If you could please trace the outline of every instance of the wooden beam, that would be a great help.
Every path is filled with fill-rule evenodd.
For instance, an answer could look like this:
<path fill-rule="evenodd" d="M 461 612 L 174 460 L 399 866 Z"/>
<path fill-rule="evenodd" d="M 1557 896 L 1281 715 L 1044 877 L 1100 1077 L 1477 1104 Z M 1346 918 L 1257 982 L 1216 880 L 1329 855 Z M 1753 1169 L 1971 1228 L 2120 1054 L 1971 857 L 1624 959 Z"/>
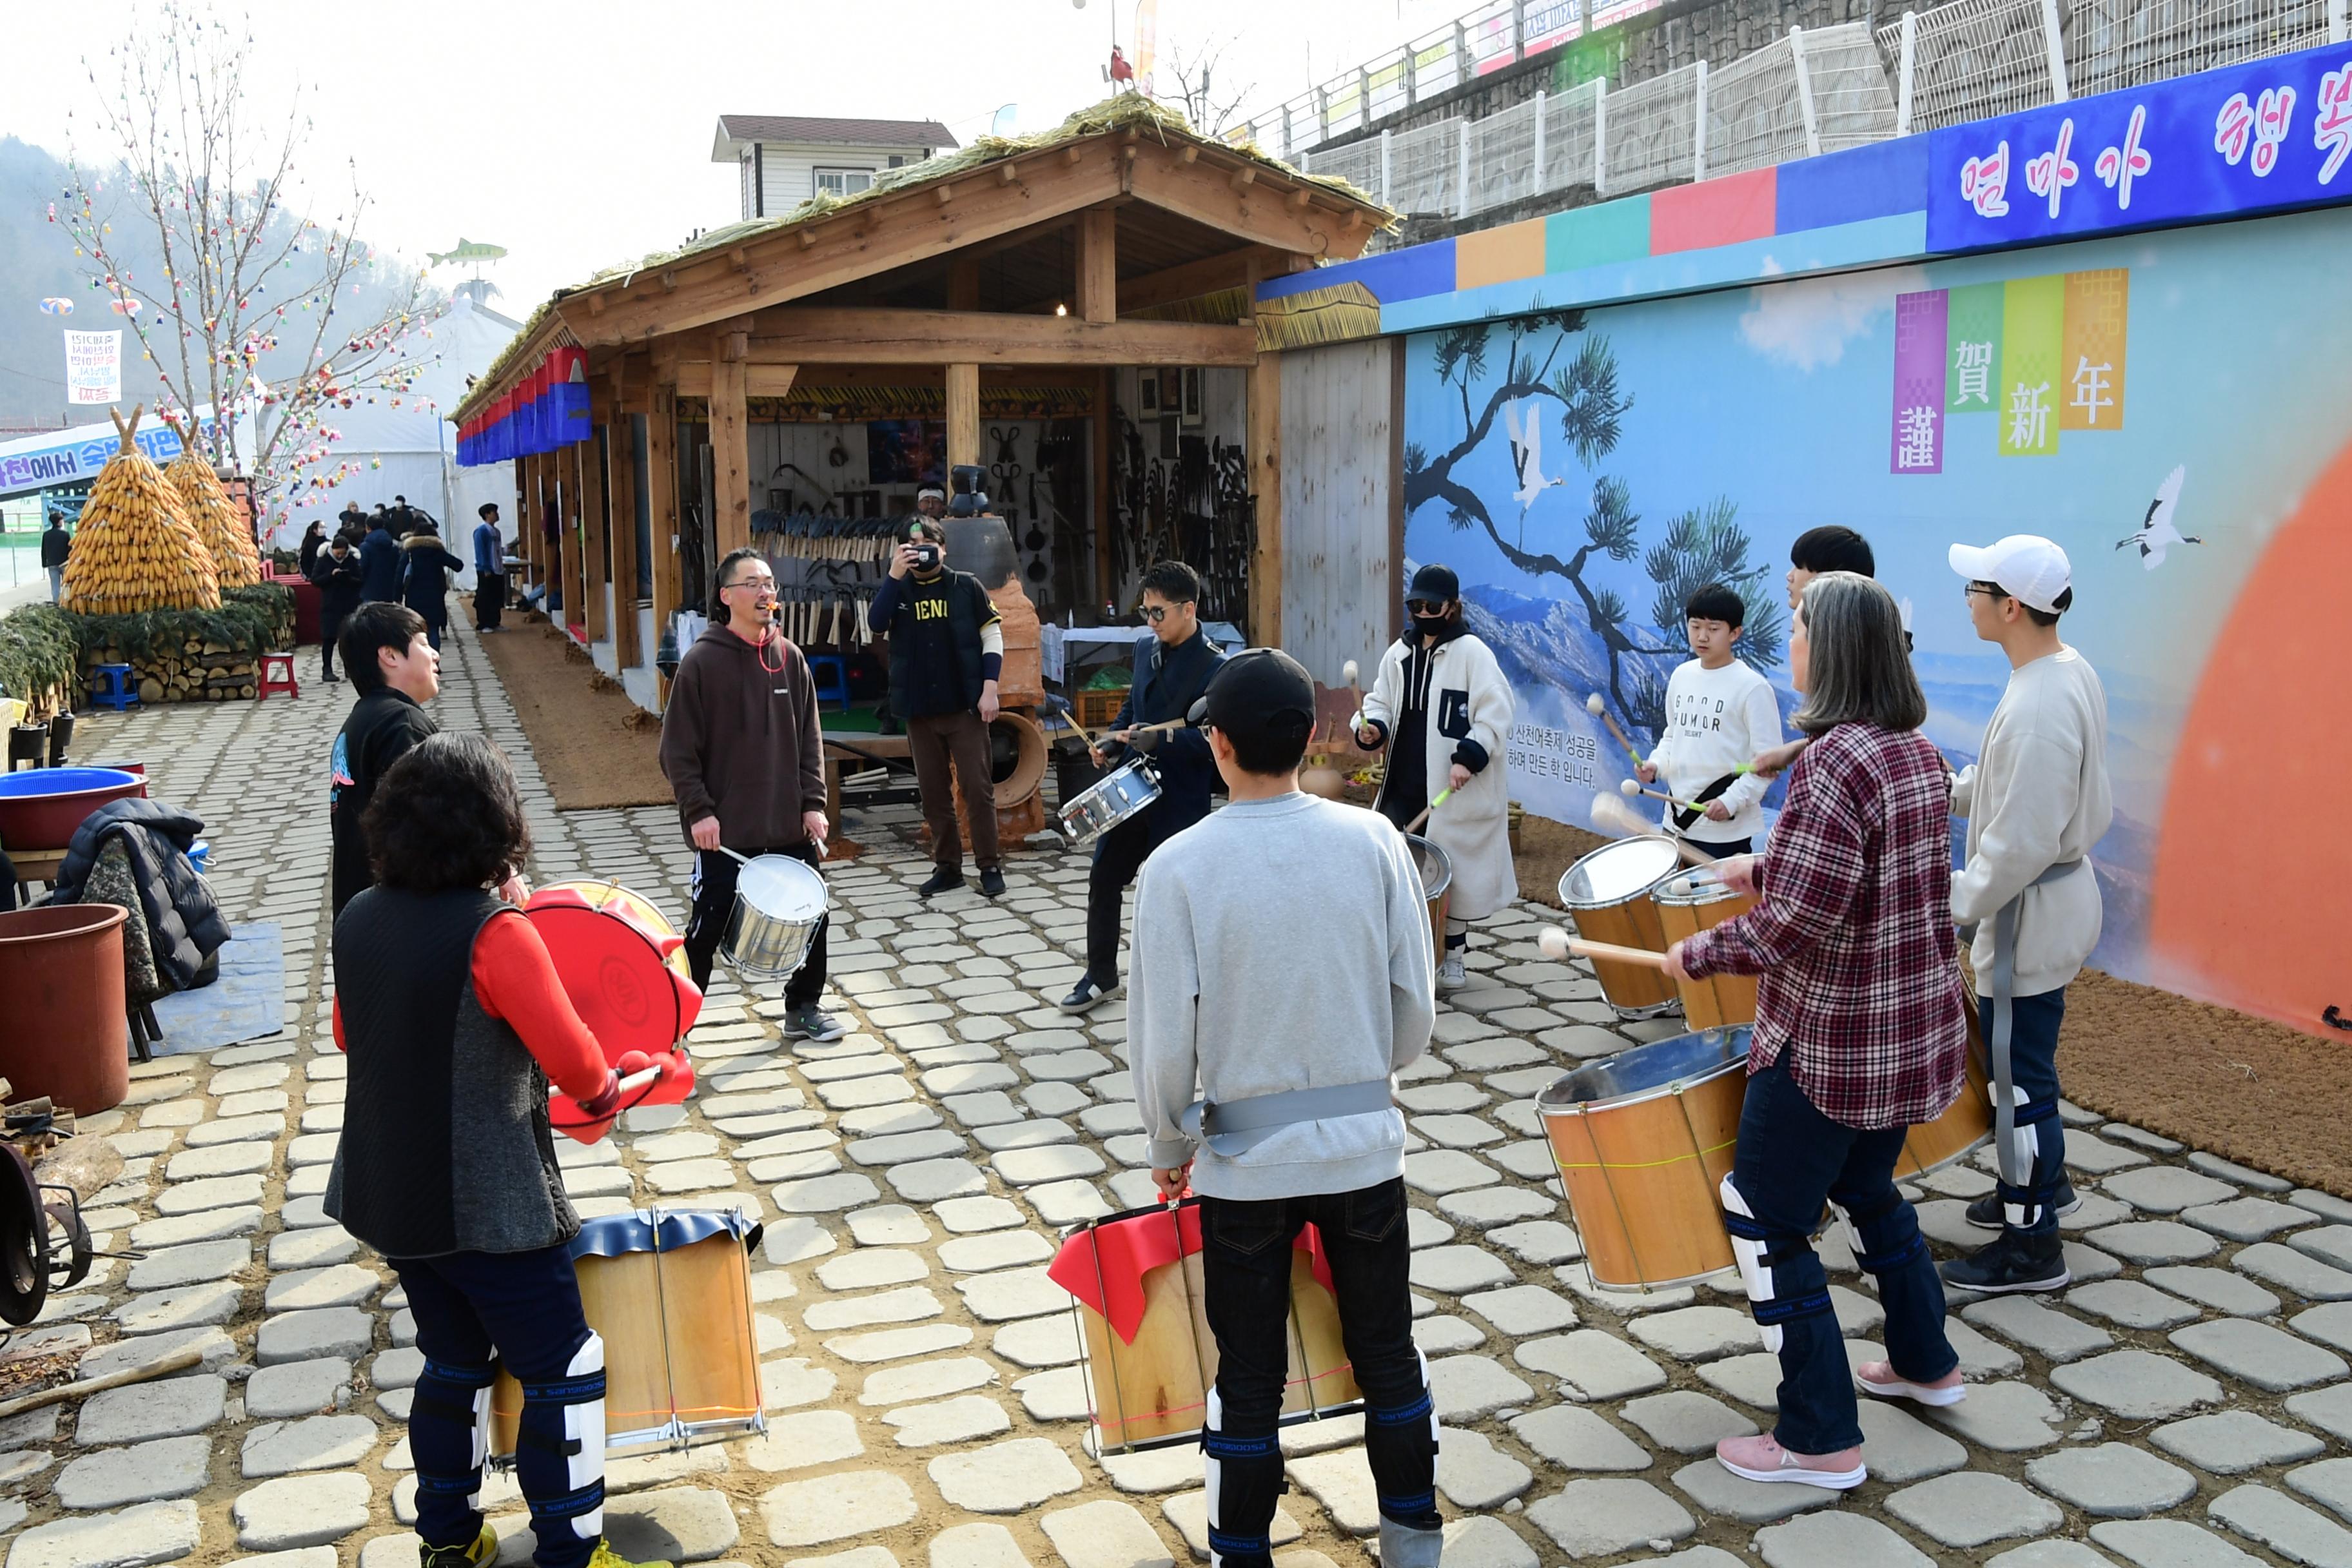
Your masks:
<path fill-rule="evenodd" d="M 577 442 L 557 448 L 551 455 L 560 509 L 561 536 L 554 563 L 558 569 L 562 604 L 561 624 L 567 628 L 574 624 L 584 625 L 585 595 L 582 588 L 582 466 L 581 447 L 584 444 Z"/>
<path fill-rule="evenodd" d="M 1282 636 L 1283 550 L 1280 432 L 1281 360 L 1278 353 L 1263 353 L 1251 371 L 1247 394 L 1248 463 L 1255 515 L 1255 542 L 1249 579 L 1249 630 L 1254 646 L 1280 647 Z"/>
<path fill-rule="evenodd" d="M 789 395 L 796 383 L 800 367 L 795 364 L 751 364 L 745 367 L 746 394 L 750 396 L 782 398 Z"/>
<path fill-rule="evenodd" d="M 1079 216 L 1075 313 L 1087 323 L 1107 324 L 1116 320 L 1118 298 L 1116 208 L 1100 207 L 1089 209 Z"/>
<path fill-rule="evenodd" d="M 975 243 L 1079 210 L 1119 194 L 1120 173 L 1110 159 L 1060 163 L 1040 158 L 1024 163 L 1021 180 L 1012 184 L 971 181 L 944 207 L 927 188 L 871 199 L 846 214 L 743 242 L 751 269 L 738 273 L 722 252 L 678 261 L 658 279 L 642 274 L 625 289 L 617 280 L 594 290 L 607 300 L 604 311 L 592 311 L 585 294 L 566 297 L 556 311 L 583 346 L 657 338 L 714 322 L 752 308 L 783 302 L 929 258 L 956 253 Z"/>
<path fill-rule="evenodd" d="M 1113 371 L 1108 368 L 1097 371 L 1097 407 L 1092 421 L 1093 531 L 1097 606 L 1112 605 L 1116 589 L 1113 574 L 1112 531 L 1114 526 L 1113 450 Z"/>
<path fill-rule="evenodd" d="M 1136 321 L 1090 322 L 1068 317 L 851 308 L 794 308 L 763 312 L 750 345 L 750 363 L 832 363 L 868 364 L 940 363 L 1116 366 L 1135 364 L 1247 367 L 1255 362 L 1255 333 L 1244 328 L 1178 322 Z"/>
<path fill-rule="evenodd" d="M 581 455 L 583 536 L 582 555 L 583 619 L 588 641 L 592 644 L 611 636 L 605 588 L 610 579 L 609 532 L 607 522 L 607 461 L 600 427 L 592 426 L 590 437 L 578 444 Z"/>
<path fill-rule="evenodd" d="M 950 467 L 980 463 L 980 431 L 979 368 L 975 363 L 964 363 L 946 365 L 946 415 L 949 462 Z"/>
<path fill-rule="evenodd" d="M 1126 314 L 1244 285 L 1258 278 L 1286 275 L 1288 253 L 1254 246 L 1120 281 L 1118 291 L 1119 310 Z"/>
<path fill-rule="evenodd" d="M 618 370 L 613 377 L 607 438 L 609 474 L 610 556 L 614 602 L 612 632 L 617 666 L 624 669 L 638 666 L 642 660 L 638 610 L 638 521 L 635 443 L 635 414 L 626 406 L 628 386 Z"/>
<path fill-rule="evenodd" d="M 748 428 L 746 365 L 741 361 L 719 361 L 710 365 L 709 423 L 714 494 L 711 501 L 717 557 L 750 543 L 751 480 Z"/>
<path fill-rule="evenodd" d="M 1246 166 L 1229 174 L 1206 155 L 1189 166 L 1169 151 L 1148 145 L 1130 172 L 1135 197 L 1236 237 L 1286 251 L 1336 259 L 1352 258 L 1370 242 L 1370 227 L 1344 231 L 1339 210 L 1289 205 L 1294 193 L 1308 187 L 1280 183 L 1278 175 L 1258 178 L 1255 166 Z"/>
<path fill-rule="evenodd" d="M 673 615 L 681 605 L 679 563 L 677 541 L 678 528 L 676 403 L 675 386 L 656 384 L 651 390 L 651 411 L 647 416 L 647 484 L 653 620 L 656 649 Z M 656 702 L 666 708 L 669 681 L 656 669 Z"/>

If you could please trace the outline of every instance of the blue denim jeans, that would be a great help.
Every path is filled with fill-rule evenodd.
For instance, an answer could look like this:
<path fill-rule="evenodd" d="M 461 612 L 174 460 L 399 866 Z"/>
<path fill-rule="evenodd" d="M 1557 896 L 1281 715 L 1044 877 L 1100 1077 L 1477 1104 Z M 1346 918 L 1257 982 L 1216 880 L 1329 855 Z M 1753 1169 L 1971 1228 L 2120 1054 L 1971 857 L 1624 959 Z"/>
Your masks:
<path fill-rule="evenodd" d="M 2053 1201 L 2063 1179 L 2063 1128 L 2058 1111 L 2060 1089 L 2055 1057 L 2065 1003 L 2065 990 L 2061 989 L 2011 999 L 2011 1065 L 2013 1087 L 2026 1097 L 2016 1111 L 2020 1135 L 2031 1134 L 2034 1144 L 2029 1188 L 1996 1184 L 2004 1209 L 2021 1205 L 2039 1210 L 2035 1222 L 2013 1228 L 2029 1237 L 2054 1236 L 2059 1226 Z M 1988 1041 L 1993 1037 L 1993 1005 L 1989 998 L 1979 1001 L 1979 1025 Z"/>
<path fill-rule="evenodd" d="M 1826 1275 L 1811 1242 L 1827 1201 L 1845 1214 L 1858 1260 L 1877 1278 L 1889 1359 L 1898 1376 L 1916 1382 L 1936 1381 L 1958 1363 L 1944 1331 L 1944 1291 L 1911 1206 L 1897 1192 L 1893 1176 L 1908 1128 L 1863 1131 L 1832 1121 L 1816 1109 L 1791 1076 L 1786 1049 L 1774 1064 L 1748 1079 L 1732 1179 L 1760 1230 L 1772 1282 L 1771 1303 L 1756 1303 L 1759 1321 L 1778 1317 L 1780 1331 L 1778 1440 L 1790 1451 L 1810 1455 L 1832 1453 L 1861 1444 L 1855 1392 L 1839 1326 L 1828 1304 Z"/>

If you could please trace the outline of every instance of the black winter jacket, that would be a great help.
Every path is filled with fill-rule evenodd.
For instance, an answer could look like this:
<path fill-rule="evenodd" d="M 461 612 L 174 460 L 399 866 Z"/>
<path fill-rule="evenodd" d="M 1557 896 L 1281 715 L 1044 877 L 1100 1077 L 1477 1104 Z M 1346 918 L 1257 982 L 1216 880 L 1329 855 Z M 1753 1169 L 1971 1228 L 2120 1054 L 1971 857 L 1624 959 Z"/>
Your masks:
<path fill-rule="evenodd" d="M 52 887 L 51 902 L 60 904 L 77 902 L 106 837 L 121 835 L 143 908 L 131 915 L 144 918 L 150 930 L 158 973 L 177 991 L 191 987 L 205 960 L 229 941 L 230 931 L 206 882 L 195 871 L 186 854 L 204 827 L 201 819 L 166 804 L 147 799 L 123 799 L 101 805 L 81 823 Z"/>
<path fill-rule="evenodd" d="M 321 590 L 321 620 L 338 624 L 361 605 L 363 582 L 363 569 L 360 554 L 354 550 L 338 560 L 331 549 L 319 552 L 306 574 Z"/>

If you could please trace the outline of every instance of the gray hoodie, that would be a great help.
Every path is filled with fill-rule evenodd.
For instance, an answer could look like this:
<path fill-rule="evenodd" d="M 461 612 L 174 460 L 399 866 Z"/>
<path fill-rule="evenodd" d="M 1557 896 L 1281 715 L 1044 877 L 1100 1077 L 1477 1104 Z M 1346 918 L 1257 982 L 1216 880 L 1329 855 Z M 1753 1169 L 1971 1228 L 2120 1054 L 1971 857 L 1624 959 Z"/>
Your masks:
<path fill-rule="evenodd" d="M 1401 834 L 1379 814 L 1297 793 L 1234 804 L 1164 842 L 1143 866 L 1137 902 L 1129 1013 L 1130 1064 L 1152 1166 L 1172 1169 L 1196 1152 L 1178 1119 L 1198 1098 L 1222 1103 L 1307 1088 L 1334 1088 L 1389 1078 L 1425 1052 L 1434 1021 L 1432 931 L 1421 885 Z M 1394 1107 L 1285 1126 L 1235 1157 L 1200 1149 L 1191 1182 L 1202 1194 L 1241 1201 L 1354 1191 L 1402 1174 L 1405 1121 Z"/>

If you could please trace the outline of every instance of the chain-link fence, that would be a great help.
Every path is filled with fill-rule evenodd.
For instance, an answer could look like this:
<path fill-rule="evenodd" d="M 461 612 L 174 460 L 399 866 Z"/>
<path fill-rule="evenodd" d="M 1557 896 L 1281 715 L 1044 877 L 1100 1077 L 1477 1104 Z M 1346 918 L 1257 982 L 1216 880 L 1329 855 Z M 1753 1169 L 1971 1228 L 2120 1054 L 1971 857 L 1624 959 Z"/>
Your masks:
<path fill-rule="evenodd" d="M 2065 54 L 2072 94 L 2086 96 L 2323 44 L 2331 40 L 2329 0 L 2071 0 Z M 2336 8 L 2340 29 L 2343 7 Z"/>

